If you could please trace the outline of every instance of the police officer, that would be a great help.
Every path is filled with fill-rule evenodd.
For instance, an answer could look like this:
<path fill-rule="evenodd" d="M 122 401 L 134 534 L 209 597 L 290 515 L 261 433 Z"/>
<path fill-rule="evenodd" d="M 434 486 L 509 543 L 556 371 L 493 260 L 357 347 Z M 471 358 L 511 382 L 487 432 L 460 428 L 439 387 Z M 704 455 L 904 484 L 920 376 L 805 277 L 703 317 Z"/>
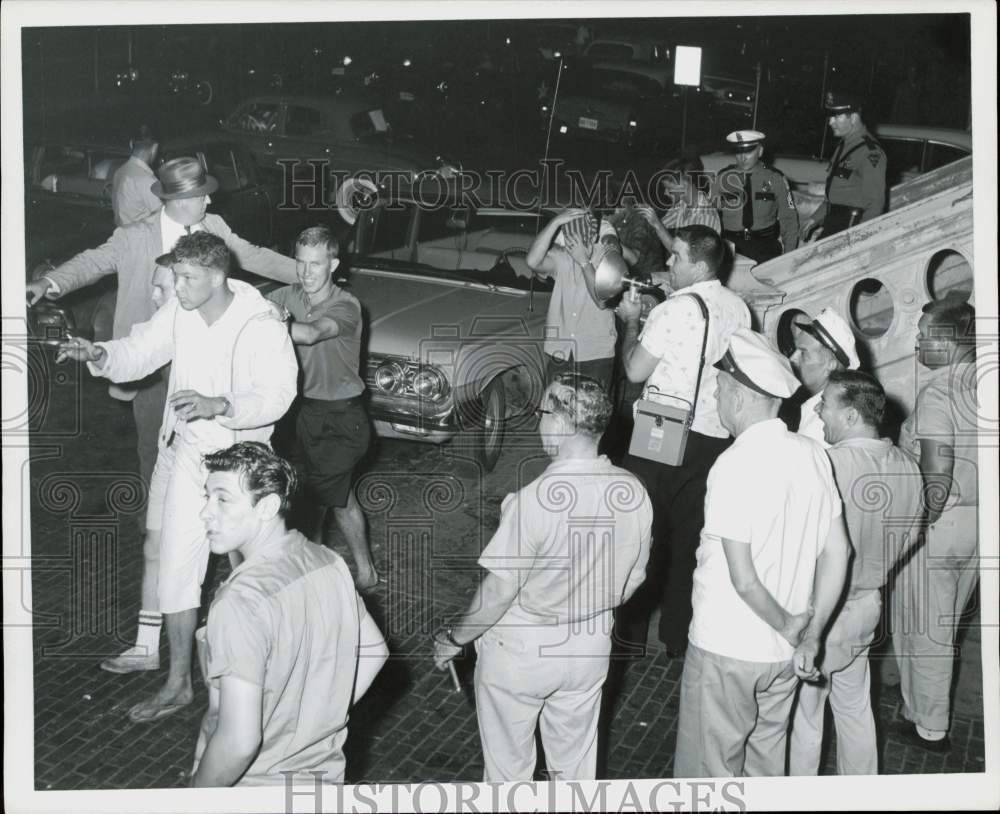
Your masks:
<path fill-rule="evenodd" d="M 870 135 L 861 118 L 861 104 L 858 98 L 847 94 L 827 92 L 825 104 L 832 133 L 841 139 L 829 164 L 826 185 L 826 199 L 803 226 L 803 235 L 812 239 L 833 234 L 882 214 L 886 208 L 886 155 L 879 143 Z M 817 224 L 822 227 L 808 236 Z"/>
<path fill-rule="evenodd" d="M 758 262 L 763 262 L 795 248 L 798 243 L 798 219 L 787 180 L 780 172 L 761 163 L 765 134 L 752 130 L 741 130 L 728 134 L 727 141 L 736 152 L 736 162 L 720 171 L 716 179 L 712 198 L 720 207 L 723 236 L 734 243 L 737 252 Z"/>

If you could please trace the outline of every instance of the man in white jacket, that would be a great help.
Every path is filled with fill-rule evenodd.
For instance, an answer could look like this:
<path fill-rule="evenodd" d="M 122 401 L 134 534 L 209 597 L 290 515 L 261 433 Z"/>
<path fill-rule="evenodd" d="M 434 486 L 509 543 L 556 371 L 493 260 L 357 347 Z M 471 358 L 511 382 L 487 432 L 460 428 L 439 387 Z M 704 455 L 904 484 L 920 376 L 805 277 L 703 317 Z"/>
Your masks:
<path fill-rule="evenodd" d="M 206 571 L 209 549 L 198 514 L 204 502 L 205 474 L 201 456 L 243 441 L 269 442 L 274 423 L 284 414 L 295 396 L 298 367 L 287 331 L 263 296 L 246 283 L 227 279 L 231 257 L 224 240 L 207 232 L 196 232 L 179 239 L 173 251 L 157 261 L 174 269 L 176 297 L 125 338 L 95 344 L 76 337 L 61 346 L 57 360 L 69 358 L 87 362 L 92 373 L 116 381 L 134 381 L 172 361 L 168 393 L 161 431 L 160 455 L 171 457 L 162 495 L 151 494 L 150 501 L 163 501 L 158 599 L 165 619 L 170 650 L 170 668 L 166 683 L 154 696 L 130 708 L 129 717 L 135 722 L 153 721 L 177 711 L 192 701 L 191 654 L 202 581 Z"/>

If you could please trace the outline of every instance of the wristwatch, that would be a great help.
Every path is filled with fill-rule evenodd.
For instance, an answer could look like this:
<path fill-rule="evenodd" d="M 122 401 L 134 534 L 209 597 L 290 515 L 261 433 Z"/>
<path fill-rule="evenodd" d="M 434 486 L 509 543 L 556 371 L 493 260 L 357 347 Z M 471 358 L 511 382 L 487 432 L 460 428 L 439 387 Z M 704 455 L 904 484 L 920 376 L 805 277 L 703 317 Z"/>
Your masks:
<path fill-rule="evenodd" d="M 448 643 L 457 648 L 464 649 L 464 645 L 458 642 L 455 639 L 453 635 L 453 626 L 448 626 L 443 628 L 442 629 L 444 638 Z"/>

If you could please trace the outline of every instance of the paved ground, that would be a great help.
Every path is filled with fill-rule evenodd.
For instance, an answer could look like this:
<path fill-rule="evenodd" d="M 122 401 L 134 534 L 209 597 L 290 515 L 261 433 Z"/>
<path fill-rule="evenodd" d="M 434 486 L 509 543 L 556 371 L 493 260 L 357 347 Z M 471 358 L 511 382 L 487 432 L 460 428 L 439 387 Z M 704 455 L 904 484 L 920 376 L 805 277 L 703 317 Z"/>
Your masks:
<path fill-rule="evenodd" d="M 136 540 L 142 521 L 132 483 L 134 437 L 128 408 L 110 401 L 101 385 L 69 367 L 60 369 L 49 400 L 34 400 L 31 487 L 34 610 L 35 782 L 37 789 L 100 789 L 185 786 L 206 694 L 200 686 L 190 708 L 154 724 L 132 725 L 124 714 L 130 705 L 157 686 L 163 672 L 118 676 L 100 671 L 98 660 L 130 644 L 134 635 L 141 554 Z M 476 582 L 475 558 L 495 526 L 503 495 L 542 470 L 544 459 L 535 439 L 507 448 L 496 471 L 484 476 L 453 448 L 437 448 L 402 442 L 382 442 L 358 491 L 370 519 L 373 549 L 390 582 L 368 605 L 385 630 L 394 656 L 352 715 L 348 752 L 348 781 L 480 780 L 482 765 L 470 684 L 473 664 L 461 662 L 462 694 L 452 692 L 447 674 L 434 671 L 428 656 L 428 634 L 442 618 L 464 606 Z M 682 663 L 653 648 L 645 658 L 614 664 L 606 695 L 603 777 L 665 777 L 671 775 Z M 984 771 L 983 715 L 978 636 L 971 630 L 963 645 L 950 753 L 938 756 L 903 744 L 893 730 L 900 720 L 900 698 L 895 688 L 876 687 L 884 773 L 977 772 Z M 36 365 L 41 375 L 52 378 L 51 358 Z M 831 774 L 835 751 L 828 747 L 823 772 Z M 213 579 L 218 583 L 229 566 L 220 561 Z"/>

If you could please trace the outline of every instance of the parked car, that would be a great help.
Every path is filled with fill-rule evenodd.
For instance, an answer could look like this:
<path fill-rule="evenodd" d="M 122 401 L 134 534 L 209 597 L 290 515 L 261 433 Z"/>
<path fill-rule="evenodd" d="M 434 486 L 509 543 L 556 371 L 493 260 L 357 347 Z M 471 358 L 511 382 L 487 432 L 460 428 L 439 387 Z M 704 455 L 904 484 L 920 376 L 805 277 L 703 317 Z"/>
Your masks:
<path fill-rule="evenodd" d="M 111 141 L 78 143 L 63 141 L 51 141 L 27 146 L 26 155 L 25 192 L 27 277 L 31 280 L 82 251 L 102 244 L 116 228 L 111 205 L 111 182 L 115 169 L 129 157 L 128 146 Z M 276 210 L 284 190 L 259 172 L 243 144 L 224 135 L 209 133 L 165 141 L 161 147 L 159 163 L 181 155 L 195 155 L 219 182 L 219 190 L 211 195 L 210 211 L 222 216 L 234 231 L 253 243 L 288 251 L 304 214 Z M 117 286 L 114 274 L 55 301 L 43 300 L 28 311 L 31 336 L 48 344 L 57 344 L 68 330 L 98 340 L 110 338 Z"/>
<path fill-rule="evenodd" d="M 362 303 L 368 328 L 366 379 L 371 399 L 370 412 L 378 435 L 438 444 L 452 439 L 469 446 L 470 452 L 488 471 L 496 464 L 505 438 L 530 421 L 543 389 L 544 373 L 543 336 L 552 281 L 535 279 L 523 260 L 536 234 L 552 213 L 507 208 L 429 207 L 415 199 L 398 198 L 361 215 L 356 226 L 346 286 Z"/>
<path fill-rule="evenodd" d="M 360 173 L 401 172 L 412 181 L 422 172 L 438 172 L 446 176 L 458 169 L 457 163 L 417 143 L 405 133 L 396 131 L 378 95 L 371 91 L 342 87 L 339 92 L 328 97 L 275 94 L 255 97 L 244 102 L 227 118 L 221 121 L 222 129 L 232 138 L 242 142 L 262 167 L 276 169 L 278 159 L 324 159 L 329 161 L 329 173 L 336 175 L 354 175 Z"/>
<path fill-rule="evenodd" d="M 595 62 L 636 62 L 660 65 L 668 65 L 671 61 L 671 50 L 664 41 L 656 37 L 625 35 L 615 35 L 605 34 L 590 41 L 582 51 L 583 58 Z"/>
<path fill-rule="evenodd" d="M 875 126 L 873 134 L 885 150 L 887 157 L 887 182 L 890 187 L 900 182 L 954 162 L 972 153 L 972 139 L 969 131 L 911 125 L 885 124 Z M 825 157 L 803 157 L 780 155 L 774 157 L 770 164 L 786 175 L 793 187 L 812 194 L 823 194 L 829 159 L 835 149 L 836 139 L 828 139 Z M 707 171 L 716 172 L 733 161 L 732 153 L 719 152 L 701 157 Z"/>
<path fill-rule="evenodd" d="M 671 67 L 633 63 L 602 63 L 578 64 L 565 74 L 555 105 L 552 135 L 616 142 L 628 147 L 645 146 L 653 147 L 675 129 L 679 95 L 675 93 Z M 548 128 L 552 101 L 548 101 L 541 106 L 542 128 Z"/>
<path fill-rule="evenodd" d="M 700 91 L 709 97 L 711 107 L 717 111 L 735 113 L 741 116 L 750 117 L 753 113 L 755 93 L 755 86 L 752 82 L 711 74 L 703 74 L 701 78 Z"/>

